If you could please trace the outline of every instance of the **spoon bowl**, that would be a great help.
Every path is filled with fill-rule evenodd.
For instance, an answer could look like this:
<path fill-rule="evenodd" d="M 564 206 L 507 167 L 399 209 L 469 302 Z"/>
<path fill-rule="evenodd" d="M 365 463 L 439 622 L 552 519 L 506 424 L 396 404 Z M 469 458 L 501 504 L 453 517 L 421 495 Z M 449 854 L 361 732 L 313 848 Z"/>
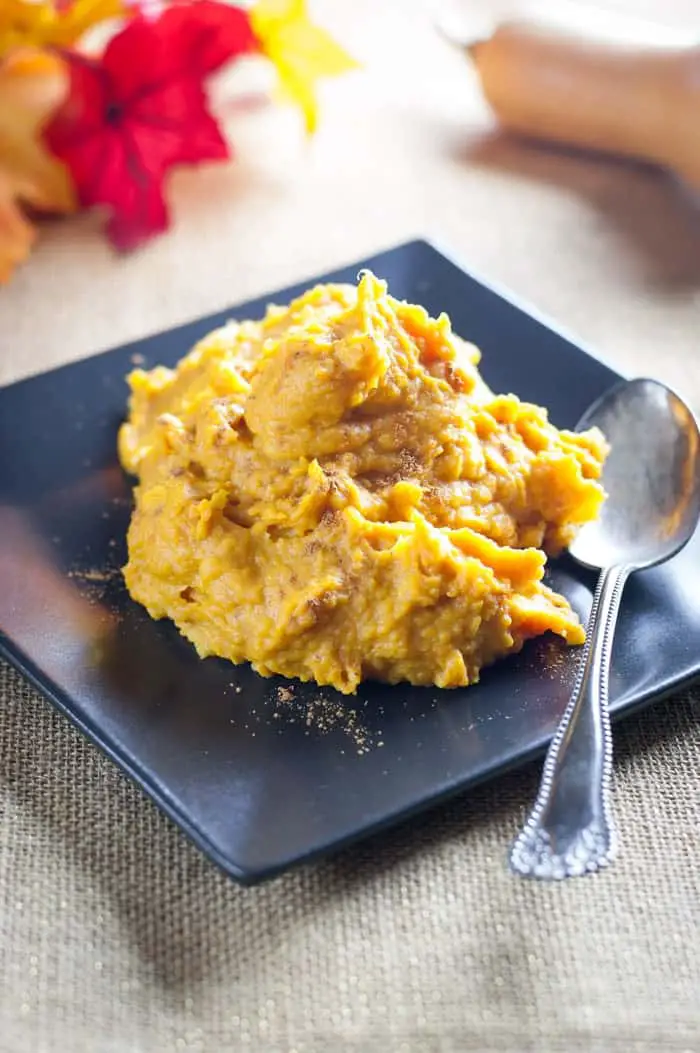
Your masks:
<path fill-rule="evenodd" d="M 585 526 L 570 547 L 570 555 L 581 564 L 601 571 L 591 611 L 586 638 L 574 691 L 547 753 L 538 794 L 530 816 L 511 850 L 510 869 L 524 876 L 557 879 L 594 872 L 610 863 L 617 849 L 617 838 L 610 811 L 610 779 L 612 764 L 612 741 L 608 703 L 608 680 L 613 637 L 623 590 L 629 574 L 649 568 L 673 557 L 692 537 L 700 516 L 700 433 L 693 414 L 677 395 L 655 380 L 637 379 L 617 385 L 591 406 L 579 423 L 578 430 L 599 426 L 611 446 L 602 481 L 608 495 L 598 520 Z"/>
<path fill-rule="evenodd" d="M 677 553 L 691 539 L 700 516 L 700 434 L 693 414 L 676 394 L 658 382 L 647 379 L 636 379 L 615 386 L 588 409 L 577 426 L 577 432 L 597 425 L 608 439 L 611 449 L 603 471 L 603 483 L 608 495 L 598 519 L 583 526 L 569 550 L 573 558 L 586 567 L 597 569 L 618 564 L 639 570 L 661 563 Z"/>

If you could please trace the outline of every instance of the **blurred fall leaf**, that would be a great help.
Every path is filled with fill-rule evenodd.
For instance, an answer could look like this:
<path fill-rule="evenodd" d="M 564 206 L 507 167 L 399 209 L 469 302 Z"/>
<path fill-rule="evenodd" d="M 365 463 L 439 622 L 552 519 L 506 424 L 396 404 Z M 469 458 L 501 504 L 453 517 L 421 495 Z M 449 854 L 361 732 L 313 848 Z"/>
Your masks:
<path fill-rule="evenodd" d="M 55 55 L 35 50 L 22 50 L 14 53 L 0 63 L 0 281 L 8 281 L 14 267 L 28 255 L 35 236 L 34 228 L 21 209 L 21 203 L 37 211 L 52 213 L 69 213 L 76 209 L 77 204 L 70 177 L 66 168 L 49 154 L 41 140 L 41 129 L 55 108 L 62 100 L 67 89 L 67 76 L 62 60 Z"/>
<path fill-rule="evenodd" d="M 0 170 L 0 283 L 5 283 L 10 279 L 15 266 L 24 261 L 28 256 L 35 238 L 35 229 L 15 202 L 19 188 Z"/>
<path fill-rule="evenodd" d="M 316 95 L 316 82 L 323 78 L 337 76 L 358 68 L 358 64 L 327 32 L 313 23 L 309 18 L 305 0 L 258 0 L 249 12 L 252 26 L 262 51 L 276 67 L 279 79 L 280 95 L 301 108 L 308 133 L 314 133 L 318 122 L 318 105 Z"/>
<path fill-rule="evenodd" d="M 94 26 L 106 20 L 117 17 L 124 13 L 125 7 L 121 0 L 48 0 L 0 0 L 0 56 L 6 55 L 16 49 L 30 46 L 41 47 L 65 47 L 73 43 Z"/>

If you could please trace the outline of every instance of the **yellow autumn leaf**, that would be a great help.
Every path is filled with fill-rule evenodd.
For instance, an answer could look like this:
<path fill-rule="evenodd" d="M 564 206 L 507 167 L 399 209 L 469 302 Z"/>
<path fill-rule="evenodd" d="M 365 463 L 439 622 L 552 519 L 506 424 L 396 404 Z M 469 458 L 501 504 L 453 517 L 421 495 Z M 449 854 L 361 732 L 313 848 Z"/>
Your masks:
<path fill-rule="evenodd" d="M 67 46 L 75 42 L 89 29 L 106 20 L 121 16 L 126 11 L 122 0 L 77 0 L 63 5 L 51 0 L 0 0 L 0 58 L 17 48 L 32 46 L 40 47 Z"/>
<path fill-rule="evenodd" d="M 16 265 L 24 261 L 28 256 L 35 238 L 35 230 L 17 204 L 16 197 L 17 187 L 4 172 L 0 170 L 0 284 L 6 283 L 10 278 Z"/>
<path fill-rule="evenodd" d="M 49 212 L 70 212 L 76 209 L 76 200 L 68 170 L 48 152 L 41 141 L 41 129 L 64 96 L 67 89 L 67 76 L 63 62 L 53 54 L 27 50 L 16 52 L 0 64 L 0 170 L 17 189 L 17 196 L 35 208 Z"/>
<path fill-rule="evenodd" d="M 300 108 L 304 116 L 307 131 L 312 134 L 318 121 L 318 107 L 316 95 L 316 82 L 322 78 L 337 76 L 356 69 L 358 65 L 330 35 L 311 21 L 304 0 L 259 0 L 250 11 L 251 24 L 262 51 L 277 68 L 281 93 Z"/>

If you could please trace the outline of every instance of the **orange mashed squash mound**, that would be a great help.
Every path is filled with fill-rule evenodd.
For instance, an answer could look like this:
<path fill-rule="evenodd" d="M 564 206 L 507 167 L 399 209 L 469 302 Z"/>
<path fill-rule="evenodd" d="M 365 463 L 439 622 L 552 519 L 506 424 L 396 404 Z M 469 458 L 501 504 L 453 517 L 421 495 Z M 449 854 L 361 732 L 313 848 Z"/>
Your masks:
<path fill-rule="evenodd" d="M 270 306 L 263 321 L 231 322 L 202 339 L 174 370 L 162 367 L 131 372 L 130 413 L 119 434 L 119 452 L 124 469 L 138 477 L 124 573 L 129 592 L 155 619 L 170 617 L 202 656 L 219 655 L 235 663 L 248 662 L 263 676 L 279 674 L 353 693 L 364 678 L 452 688 L 475 683 L 483 666 L 522 647 L 525 640 L 551 630 L 573 644 L 584 642 L 584 630 L 565 599 L 542 584 L 546 556 L 564 549 L 580 525 L 596 516 L 605 495 L 598 481 L 607 446 L 597 429 L 580 434 L 555 429 L 543 409 L 490 391 L 478 374 L 479 351 L 453 334 L 447 316 L 432 319 L 423 308 L 391 298 L 383 281 L 364 271 L 357 286 L 318 285 L 285 307 Z"/>

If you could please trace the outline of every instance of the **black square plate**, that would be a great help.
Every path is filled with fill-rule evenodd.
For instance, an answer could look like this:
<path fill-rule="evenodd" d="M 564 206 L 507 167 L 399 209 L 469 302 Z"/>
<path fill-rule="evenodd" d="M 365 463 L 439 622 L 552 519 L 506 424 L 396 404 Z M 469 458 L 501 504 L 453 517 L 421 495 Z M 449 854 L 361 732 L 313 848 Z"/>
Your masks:
<path fill-rule="evenodd" d="M 114 438 L 128 397 L 124 377 L 135 362 L 173 364 L 204 334 L 228 318 L 259 317 L 268 301 L 287 302 L 310 282 L 0 390 L 0 651 L 142 787 L 206 853 L 237 880 L 252 883 L 399 819 L 541 752 L 552 735 L 571 688 L 578 653 L 546 637 L 485 672 L 479 686 L 453 692 L 367 685 L 350 701 L 329 690 L 257 677 L 251 670 L 212 659 L 202 661 L 168 622 L 154 623 L 126 594 L 120 575 L 131 503 L 130 485 L 117 464 Z M 363 265 L 388 279 L 393 295 L 423 304 L 432 314 L 447 311 L 457 332 L 482 347 L 485 380 L 495 389 L 546 405 L 557 426 L 573 426 L 584 409 L 619 376 L 513 301 L 469 275 L 427 243 L 418 240 L 318 279 L 353 281 Z M 672 564 L 637 576 L 627 585 L 615 646 L 611 690 L 614 711 L 620 715 L 700 675 L 700 533 Z M 585 619 L 591 602 L 592 579 L 563 560 L 550 569 L 551 580 Z"/>

